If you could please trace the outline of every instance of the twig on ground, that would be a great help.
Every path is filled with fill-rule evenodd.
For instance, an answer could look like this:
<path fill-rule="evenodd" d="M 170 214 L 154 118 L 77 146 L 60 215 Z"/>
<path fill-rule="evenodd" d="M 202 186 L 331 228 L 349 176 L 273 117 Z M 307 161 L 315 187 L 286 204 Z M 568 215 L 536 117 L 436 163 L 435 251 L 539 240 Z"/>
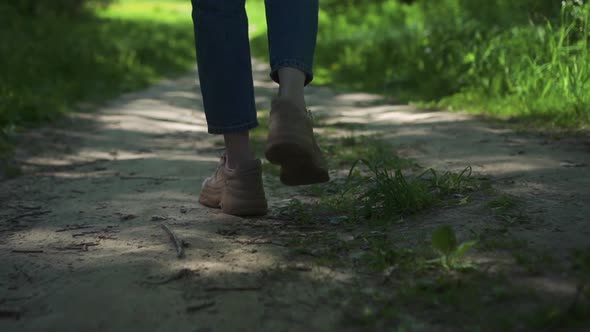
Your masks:
<path fill-rule="evenodd" d="M 166 278 L 161 280 L 152 281 L 148 280 L 143 282 L 147 284 L 158 285 L 166 284 L 170 282 L 187 278 L 190 278 L 195 276 L 199 276 L 198 272 L 187 268 L 183 268 L 172 275 Z"/>
<path fill-rule="evenodd" d="M 30 217 L 44 215 L 49 213 L 52 211 L 47 210 L 45 211 L 36 211 L 32 212 L 24 213 L 8 219 L 4 222 L 13 222 L 26 217 Z"/>
<path fill-rule="evenodd" d="M 282 243 L 275 242 L 269 239 L 253 239 L 249 240 L 236 240 L 233 242 L 245 245 L 258 245 L 269 244 L 278 246 L 285 247 L 286 245 Z"/>
<path fill-rule="evenodd" d="M 26 253 L 24 254 L 31 253 L 44 253 L 44 250 L 22 250 L 14 249 L 10 252 L 15 253 Z"/>
<path fill-rule="evenodd" d="M 72 244 L 65 247 L 60 247 L 56 249 L 61 250 L 73 250 L 84 251 L 88 251 L 88 247 L 94 246 L 98 246 L 98 243 L 90 242 L 84 242 L 86 243 L 82 243 Z"/>
<path fill-rule="evenodd" d="M 32 210 L 38 210 L 42 208 L 41 206 L 30 206 L 19 204 L 17 205 L 8 205 L 7 207 L 17 210 L 19 209 Z"/>
<path fill-rule="evenodd" d="M 117 238 L 116 236 L 107 234 L 102 234 L 98 236 L 98 239 L 105 240 L 116 240 Z"/>
<path fill-rule="evenodd" d="M 73 225 L 67 225 L 63 228 L 57 230 L 54 232 L 63 232 L 71 230 L 75 230 L 91 228 L 95 226 L 89 225 L 81 225 L 75 224 Z"/>
<path fill-rule="evenodd" d="M 75 233 L 77 234 L 72 234 L 72 237 L 78 237 L 87 235 L 100 233 L 100 231 L 85 231 L 87 232 Z"/>
<path fill-rule="evenodd" d="M 161 221 L 170 220 L 170 219 L 174 220 L 174 218 L 167 217 L 163 216 L 152 216 L 150 220 L 153 221 Z"/>
<path fill-rule="evenodd" d="M 204 289 L 207 292 L 211 292 L 228 291 L 232 292 L 233 291 L 256 291 L 261 289 L 263 287 L 259 286 L 249 286 L 241 287 L 229 287 L 211 286 L 213 287 L 208 287 Z"/>
<path fill-rule="evenodd" d="M 191 313 L 205 309 L 211 307 L 215 305 L 215 302 L 213 301 L 209 301 L 211 302 L 206 302 L 198 304 L 192 305 L 187 306 L 186 311 L 187 313 Z"/>
<path fill-rule="evenodd" d="M 173 243 L 177 252 L 177 257 L 181 259 L 184 255 L 184 244 L 182 240 L 178 238 L 166 224 L 161 224 L 161 228 L 165 230 L 165 231 L 169 236 L 170 239 Z"/>
<path fill-rule="evenodd" d="M 177 181 L 181 179 L 177 178 L 154 177 L 146 176 L 120 176 L 119 178 L 122 180 L 147 180 L 166 181 Z"/>

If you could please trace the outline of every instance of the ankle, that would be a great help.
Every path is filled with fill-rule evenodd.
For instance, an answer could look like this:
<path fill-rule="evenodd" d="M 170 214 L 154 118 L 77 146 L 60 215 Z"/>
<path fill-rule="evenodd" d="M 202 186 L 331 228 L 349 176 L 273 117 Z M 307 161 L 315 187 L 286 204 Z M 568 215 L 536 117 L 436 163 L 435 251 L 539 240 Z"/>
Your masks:
<path fill-rule="evenodd" d="M 243 132 L 224 134 L 224 138 L 226 150 L 226 167 L 233 169 L 237 168 L 242 163 L 250 161 L 254 159 L 254 154 L 251 148 L 250 144 L 249 135 L 249 131 Z"/>
<path fill-rule="evenodd" d="M 279 96 L 288 99 L 300 108 L 305 109 L 306 107 L 304 95 L 305 74 L 301 71 L 294 68 L 286 67 L 279 69 L 278 73 L 280 85 L 279 90 Z"/>
<path fill-rule="evenodd" d="M 293 94 L 279 93 L 279 97 L 283 98 L 291 102 L 296 105 L 298 109 L 305 110 L 307 109 L 305 99 L 303 94 L 297 95 L 299 94 Z"/>
<path fill-rule="evenodd" d="M 225 167 L 229 169 L 235 169 L 237 168 L 241 165 L 246 164 L 256 159 L 254 157 L 253 155 L 231 154 L 226 153 L 226 160 Z"/>

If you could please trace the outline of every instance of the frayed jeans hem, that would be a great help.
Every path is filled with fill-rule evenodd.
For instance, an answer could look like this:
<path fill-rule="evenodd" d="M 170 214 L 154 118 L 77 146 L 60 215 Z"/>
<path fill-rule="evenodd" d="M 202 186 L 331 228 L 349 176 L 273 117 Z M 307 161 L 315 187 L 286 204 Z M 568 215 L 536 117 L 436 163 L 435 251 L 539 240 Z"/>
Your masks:
<path fill-rule="evenodd" d="M 227 134 L 241 132 L 248 131 L 254 128 L 258 127 L 259 124 L 257 120 L 243 124 L 230 126 L 215 126 L 209 125 L 208 128 L 208 133 L 211 134 Z"/>
<path fill-rule="evenodd" d="M 279 69 L 287 67 L 297 69 L 301 71 L 305 74 L 305 86 L 312 82 L 313 78 L 313 72 L 311 68 L 302 61 L 295 59 L 285 59 L 278 61 L 272 63 L 270 77 L 274 82 L 279 83 L 279 77 L 278 73 Z"/>

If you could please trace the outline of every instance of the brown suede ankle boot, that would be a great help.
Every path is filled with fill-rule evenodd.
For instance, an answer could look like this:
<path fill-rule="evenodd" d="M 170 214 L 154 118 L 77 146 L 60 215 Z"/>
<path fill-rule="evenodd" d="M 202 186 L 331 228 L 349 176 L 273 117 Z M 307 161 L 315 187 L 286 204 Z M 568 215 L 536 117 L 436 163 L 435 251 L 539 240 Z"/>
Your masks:
<path fill-rule="evenodd" d="M 233 169 L 226 168 L 226 159 L 223 155 L 214 174 L 204 180 L 199 198 L 199 202 L 206 206 L 214 208 L 221 208 L 223 213 L 239 216 L 248 216 L 263 215 L 267 213 L 267 202 L 265 196 L 262 179 L 262 172 L 261 163 L 259 159 L 254 160 L 239 164 L 237 168 Z"/>
<path fill-rule="evenodd" d="M 320 183 L 329 181 L 329 175 L 325 159 L 314 137 L 312 120 L 307 111 L 298 107 L 294 103 L 283 97 L 276 97 L 272 102 L 269 123 L 269 133 L 265 153 L 266 157 L 270 162 L 281 166 L 280 180 L 283 184 L 293 186 Z"/>

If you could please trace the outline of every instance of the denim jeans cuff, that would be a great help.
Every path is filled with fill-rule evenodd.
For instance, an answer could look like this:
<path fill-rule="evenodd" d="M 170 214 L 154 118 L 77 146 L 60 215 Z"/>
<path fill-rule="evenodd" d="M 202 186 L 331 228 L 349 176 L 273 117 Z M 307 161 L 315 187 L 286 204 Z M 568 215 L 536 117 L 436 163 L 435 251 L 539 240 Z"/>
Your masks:
<path fill-rule="evenodd" d="M 279 78 L 278 73 L 279 69 L 287 67 L 298 69 L 302 71 L 306 75 L 305 82 L 305 86 L 312 82 L 313 78 L 313 73 L 311 67 L 307 65 L 302 61 L 297 59 L 284 59 L 282 60 L 276 61 L 271 64 L 271 69 L 270 78 L 277 83 L 279 83 Z"/>
<path fill-rule="evenodd" d="M 259 124 L 257 120 L 255 120 L 243 124 L 228 126 L 220 126 L 208 125 L 208 133 L 211 134 L 224 134 L 240 132 L 247 131 L 251 129 L 256 128 Z"/>

